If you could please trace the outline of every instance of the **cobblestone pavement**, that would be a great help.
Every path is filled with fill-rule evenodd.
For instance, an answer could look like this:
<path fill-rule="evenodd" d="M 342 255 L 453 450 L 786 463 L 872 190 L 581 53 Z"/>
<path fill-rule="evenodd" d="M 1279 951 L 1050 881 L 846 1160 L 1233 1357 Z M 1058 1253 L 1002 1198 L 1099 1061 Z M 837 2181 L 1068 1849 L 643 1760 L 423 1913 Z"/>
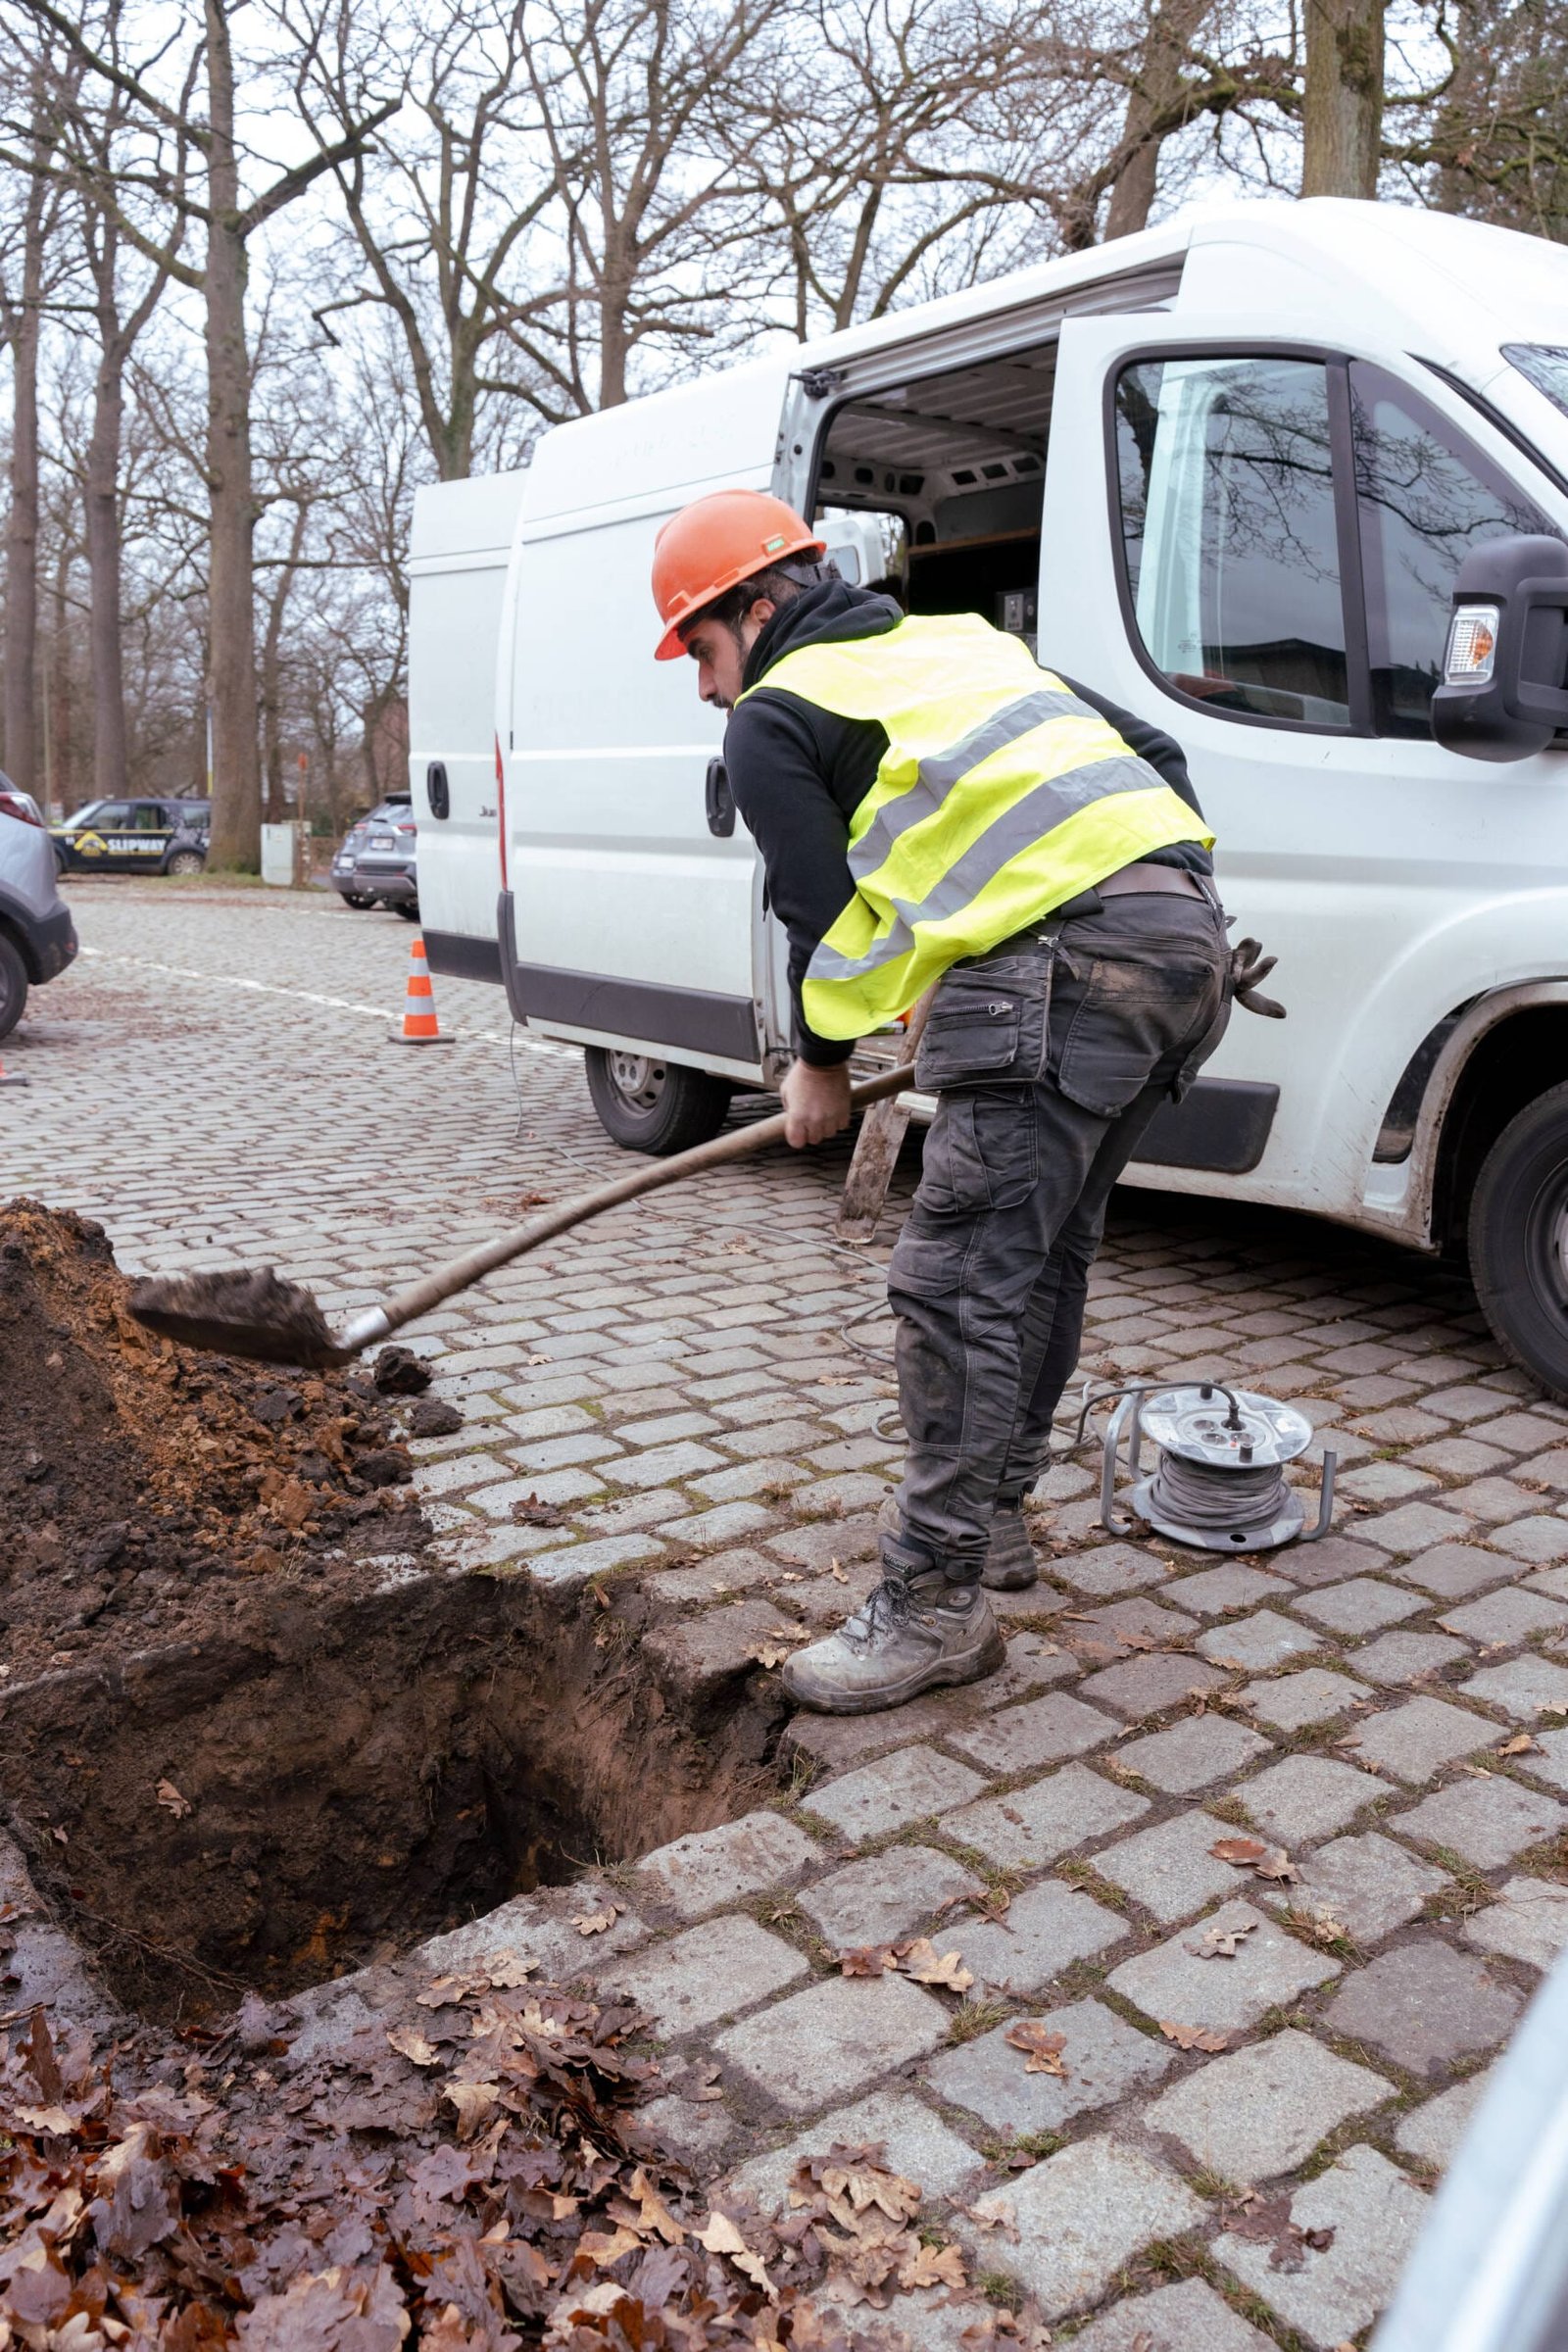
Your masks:
<path fill-rule="evenodd" d="M 940 2198 L 994 2294 L 1023 2291 L 1084 2352 L 1227 2352 L 1364 2340 L 1495 2055 L 1568 1931 L 1568 1418 L 1499 1361 L 1465 1287 L 1445 1270 L 1306 1221 L 1127 1193 L 1095 1281 L 1085 1369 L 1097 1375 L 1238 1373 L 1301 1403 L 1343 1463 L 1336 1532 L 1318 1546 L 1235 1561 L 1104 1538 L 1087 1466 L 1063 1460 L 1044 1484 L 1048 1581 L 1004 1599 L 1008 1663 L 990 1685 L 861 1721 L 794 1720 L 778 1804 L 612 1873 L 625 1913 L 592 1949 L 601 1979 L 635 1992 L 680 2062 L 660 2121 L 699 2167 L 777 2202 L 797 2149 L 870 2138 Z M 679 1608 L 647 1638 L 648 1667 L 668 1689 L 714 1694 L 837 1616 L 871 1581 L 874 1512 L 896 1468 L 877 1259 L 829 1241 L 843 1152 L 775 1159 L 620 1212 L 503 1274 L 420 1328 L 464 1432 L 419 1445 L 421 1484 L 457 1561 L 562 1582 L 628 1571 Z M 402 1053 L 381 1037 L 401 999 L 408 927 L 316 900 L 100 883 L 74 893 L 86 953 L 5 1050 L 33 1085 L 0 1098 L 6 1185 L 102 1217 L 129 1267 L 271 1259 L 341 1310 L 512 1217 L 625 1165 L 593 1121 L 575 1054 L 510 1049 L 497 991 L 438 981 L 448 1050 Z M 528 1897 L 426 1949 L 447 1960 L 508 1942 L 553 1970 L 583 1965 L 562 1894 Z M 839 1953 L 928 1933 L 975 1978 L 965 1997 L 904 1974 L 844 1978 Z M 949 2352 L 973 2312 L 902 2296 L 890 2317 Z M 1029 2072 L 1008 2031 L 1021 2018 L 1061 2035 L 1057 2072 Z M 559 1528 L 514 1524 L 511 1503 L 531 1495 L 564 1507 Z M 350 1984 L 321 1998 L 322 2032 L 361 1997 Z"/>

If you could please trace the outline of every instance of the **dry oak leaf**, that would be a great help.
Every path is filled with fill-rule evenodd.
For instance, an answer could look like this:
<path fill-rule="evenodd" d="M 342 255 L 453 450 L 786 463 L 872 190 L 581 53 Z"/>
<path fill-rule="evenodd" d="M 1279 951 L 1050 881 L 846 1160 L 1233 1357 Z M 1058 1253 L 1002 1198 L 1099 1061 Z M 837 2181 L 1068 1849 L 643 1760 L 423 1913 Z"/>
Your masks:
<path fill-rule="evenodd" d="M 1065 2034 L 1049 2029 L 1040 2021 L 1022 2020 L 1009 2027 L 1004 2037 L 1007 2044 L 1026 2054 L 1025 2074 L 1048 2074 L 1063 2080 L 1067 2080 L 1067 2071 L 1062 2063 L 1060 2054 L 1065 2046 Z"/>
<path fill-rule="evenodd" d="M 772 2289 L 763 2262 L 751 2251 L 736 2225 L 726 2216 L 716 2210 L 710 2214 L 704 2229 L 692 2233 L 708 2252 L 726 2256 L 765 2293 L 771 2294 Z"/>
<path fill-rule="evenodd" d="M 1258 1923 L 1254 1920 L 1228 1929 L 1212 1926 L 1207 1930 L 1200 1943 L 1188 1943 L 1185 1948 L 1193 1955 L 1205 1958 L 1236 1956 L 1243 1937 L 1254 1932 Z"/>
<path fill-rule="evenodd" d="M 899 2274 L 899 2285 L 906 2290 L 944 2286 L 960 2290 L 967 2284 L 961 2250 L 956 2245 L 934 2248 L 916 2241 L 912 2260 L 906 2261 Z"/>
<path fill-rule="evenodd" d="M 1521 1733 L 1503 1743 L 1496 1753 L 1500 1756 L 1505 1757 L 1538 1750 L 1538 1744 L 1528 1733 Z"/>
<path fill-rule="evenodd" d="M 449 2080 L 443 2086 L 441 2095 L 457 2114 L 460 2141 L 474 2138 L 494 2113 L 499 2095 L 499 2085 L 491 2082 L 460 2082 Z"/>
<path fill-rule="evenodd" d="M 411 2027 L 389 2030 L 386 2036 L 389 2046 L 417 2066 L 426 2067 L 439 2063 L 439 2052 L 416 2029 Z"/>
<path fill-rule="evenodd" d="M 601 1912 L 588 1912 L 572 1916 L 571 1923 L 581 1936 L 587 1937 L 608 1931 L 613 1924 L 616 1918 L 624 1913 L 626 1906 L 611 1901 Z"/>
<path fill-rule="evenodd" d="M 1299 1881 L 1300 1871 L 1290 1859 L 1284 1848 L 1278 1848 L 1270 1851 L 1255 1867 L 1255 1875 L 1260 1878 L 1283 1883 Z"/>
<path fill-rule="evenodd" d="M 1183 2050 L 1198 2049 L 1213 2055 L 1228 2048 L 1228 2035 L 1216 2031 L 1160 2020 L 1159 2029 L 1161 2034 Z"/>
<path fill-rule="evenodd" d="M 863 2235 L 865 2227 L 858 2217 L 877 2212 L 899 2226 L 917 2214 L 923 2193 L 918 2184 L 893 2172 L 876 2160 L 882 2154 L 882 2143 L 868 2143 L 857 2148 L 835 2141 L 827 2161 L 802 2160 L 789 2197 L 792 2204 L 808 2203 L 815 2192 L 828 2198 L 841 2225 Z"/>
<path fill-rule="evenodd" d="M 841 1974 L 847 1978 L 880 1978 L 885 1972 L 898 1970 L 898 1957 L 891 1943 L 842 1949 L 839 1955 Z"/>
<path fill-rule="evenodd" d="M 170 1780 L 164 1779 L 157 1784 L 156 1800 L 159 1806 L 167 1810 L 176 1819 L 182 1818 L 192 1813 L 194 1809 L 191 1800 L 187 1799 Z"/>
<path fill-rule="evenodd" d="M 963 1966 L 960 1952 L 955 1950 L 939 1956 L 931 1939 L 921 1937 L 897 1949 L 904 1973 L 917 1984 L 944 1986 L 961 1995 L 974 1984 L 974 1973 Z"/>
<path fill-rule="evenodd" d="M 640 2219 L 637 2227 L 646 2234 L 657 2234 L 672 2245 L 681 2241 L 686 2233 L 684 2226 L 677 2221 L 647 2178 L 645 2171 L 640 2166 L 633 2174 L 628 2193 L 640 2209 Z"/>
<path fill-rule="evenodd" d="M 1238 1837 L 1218 1838 L 1207 1850 L 1211 1856 L 1236 1867 L 1250 1867 L 1262 1862 L 1268 1851 L 1264 1842 L 1253 1838 Z"/>

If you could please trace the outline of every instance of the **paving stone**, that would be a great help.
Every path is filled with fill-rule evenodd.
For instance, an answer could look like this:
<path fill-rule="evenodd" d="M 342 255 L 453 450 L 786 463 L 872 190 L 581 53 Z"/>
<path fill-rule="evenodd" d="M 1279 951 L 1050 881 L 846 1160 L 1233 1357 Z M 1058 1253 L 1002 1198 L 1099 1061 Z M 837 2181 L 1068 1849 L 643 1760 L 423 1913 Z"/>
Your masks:
<path fill-rule="evenodd" d="M 1458 2148 L 1475 2111 L 1490 2086 L 1494 2071 L 1491 2066 L 1462 2081 L 1404 2117 L 1395 2135 L 1396 2145 L 1403 2151 L 1446 2170 Z"/>
<path fill-rule="evenodd" d="M 706 1832 L 692 1834 L 647 1854 L 637 1866 L 646 1900 L 666 1903 L 680 1918 L 695 1919 L 751 1894 L 793 1881 L 821 1850 L 804 1831 L 775 1813 L 763 1809 Z"/>
<path fill-rule="evenodd" d="M 1557 1446 L 1534 1456 L 1519 1466 L 1519 1477 L 1531 1479 L 1559 1493 L 1568 1493 L 1568 1451 L 1559 1443 Z M 1560 1429 L 1557 1433 L 1559 1442 L 1562 1434 Z"/>
<path fill-rule="evenodd" d="M 1151 1553 L 1120 1542 L 1058 1556 L 1052 1564 L 1052 1575 L 1080 1592 L 1103 1597 L 1160 1583 L 1169 1575 L 1163 1564 Z"/>
<path fill-rule="evenodd" d="M 1088 1677 L 1079 1687 L 1085 1695 L 1112 1707 L 1131 1720 L 1158 1714 L 1185 1699 L 1192 1690 L 1216 1688 L 1225 1681 L 1222 1672 L 1183 1653 L 1155 1652 L 1121 1660 Z"/>
<path fill-rule="evenodd" d="M 1357 1943 L 1369 1945 L 1417 1917 L 1428 1898 L 1452 1883 L 1446 1872 L 1415 1857 L 1377 1831 L 1334 1839 L 1299 1858 L 1300 1880 L 1288 1896 L 1293 1907 L 1309 1915 L 1326 1914 L 1343 1925 Z"/>
<path fill-rule="evenodd" d="M 648 1926 L 633 1910 L 625 1910 L 588 1944 L 571 1923 L 570 1915 L 619 1899 L 598 1880 L 574 1882 L 565 1900 L 552 1901 L 535 1893 L 516 1897 L 458 1929 L 423 1942 L 410 1958 L 433 1975 L 475 1966 L 494 1953 L 525 1961 L 547 1978 L 569 1984 L 601 1968 L 611 1955 L 617 1955 L 647 1940 Z"/>
<path fill-rule="evenodd" d="M 1382 1955 L 1346 1981 L 1327 2010 L 1323 2021 L 1331 2032 L 1370 2046 L 1413 2075 L 1428 2075 L 1475 2052 L 1494 2047 L 1511 2031 L 1522 2004 L 1517 1993 L 1494 1981 L 1480 1962 L 1428 1935 Z"/>
<path fill-rule="evenodd" d="M 642 1652 L 665 1686 L 694 1699 L 715 1693 L 720 1686 L 755 1672 L 760 1653 L 794 1629 L 766 1599 L 755 1594 L 750 1598 L 654 1626 L 642 1639 Z"/>
<path fill-rule="evenodd" d="M 1173 1643 L 1198 1632 L 1197 1620 L 1143 1593 L 1089 1609 L 1072 1607 L 1070 1631 L 1065 1617 L 1053 1628 L 1059 1640 L 1080 1641 L 1086 1628 L 1094 1639 L 1101 1633 L 1118 1640 L 1145 1635 L 1161 1643 Z"/>
<path fill-rule="evenodd" d="M 1449 1436 L 1417 1446 L 1407 1457 L 1412 1463 L 1448 1477 L 1472 1478 L 1506 1463 L 1512 1458 L 1504 1449 L 1470 1439 Z"/>
<path fill-rule="evenodd" d="M 1290 2217 L 1302 2231 L 1332 2230 L 1332 2240 L 1322 2252 L 1303 2245 L 1298 2269 L 1273 2268 L 1269 2243 L 1225 2234 L 1214 2245 L 1218 2259 L 1321 2352 L 1331 2352 L 1367 2327 L 1389 2302 L 1427 2217 L 1428 2200 L 1396 2167 L 1368 2146 L 1354 2146 L 1325 2173 L 1294 2194 Z"/>
<path fill-rule="evenodd" d="M 1516 1720 L 1529 1720 L 1544 1712 L 1568 1712 L 1568 1669 L 1537 1655 L 1524 1654 L 1502 1665 L 1482 1668 L 1461 1686 L 1463 1693 L 1504 1712 Z"/>
<path fill-rule="evenodd" d="M 1334 2055 L 1304 2032 L 1288 2029 L 1233 2054 L 1215 2058 L 1165 2092 L 1144 2111 L 1145 2128 L 1178 2137 L 1196 2161 L 1238 2186 L 1253 2185 L 1298 2168 L 1328 2133 L 1352 2115 L 1369 2112 L 1394 2095 L 1396 2086 L 1370 2070 Z"/>
<path fill-rule="evenodd" d="M 1109 1717 L 1066 1694 L 1054 1692 L 1030 1702 L 1006 1708 L 969 1728 L 948 1734 L 949 1743 L 989 1771 L 1009 1774 L 1079 1755 L 1114 1737 L 1119 1728 Z M 942 1801 L 955 1802 L 951 1794 Z"/>
<path fill-rule="evenodd" d="M 1494 1527 L 1489 1538 L 1491 1544 L 1518 1559 L 1531 1563 L 1556 1562 L 1568 1556 L 1568 1521 L 1555 1517 L 1529 1515 L 1504 1526 Z"/>
<path fill-rule="evenodd" d="M 924 2079 L 942 2099 L 975 2113 L 991 2131 L 1020 2135 L 1059 2130 L 1073 2118 L 1102 2109 L 1158 2082 L 1176 2060 L 1174 2046 L 1139 2031 L 1099 2001 L 1087 1999 L 1046 2012 L 1039 2022 L 1066 2037 L 1060 2060 L 1066 2076 L 1026 2072 L 1025 2054 L 1006 2042 L 1008 2024 L 938 2055 L 923 2069 Z"/>
<path fill-rule="evenodd" d="M 1209 1901 L 1237 1886 L 1237 1872 L 1208 1851 L 1216 1841 L 1235 1834 L 1229 1826 L 1200 1810 L 1171 1818 L 1102 1850 L 1095 1858 L 1094 1869 L 1167 1925 L 1192 1916 Z"/>
<path fill-rule="evenodd" d="M 1338 1490 L 1356 1500 L 1374 1503 L 1396 1501 L 1440 1492 L 1436 1477 L 1396 1460 L 1376 1458 L 1347 1471 L 1338 1481 Z M 1442 1425 L 1432 1418 L 1407 1412 L 1409 1418 L 1421 1422 L 1421 1428 L 1412 1435 L 1432 1435 Z M 1388 1433 L 1366 1424 L 1359 1433 L 1387 1443 Z"/>
<path fill-rule="evenodd" d="M 716 2171 L 726 2149 L 735 2139 L 740 2127 L 721 2105 L 696 2101 L 668 2093 L 638 2109 L 638 2123 L 654 2133 L 660 2146 L 670 2149 L 702 2178 Z"/>
<path fill-rule="evenodd" d="M 1231 1563 L 1184 1578 L 1166 1588 L 1166 1597 L 1180 1608 L 1193 1610 L 1201 1616 L 1217 1615 L 1244 1608 L 1250 1608 L 1273 1599 L 1288 1602 L 1293 1587 L 1281 1577 L 1236 1563 Z"/>
<path fill-rule="evenodd" d="M 1568 1607 L 1538 1592 L 1506 1587 L 1456 1608 L 1450 1608 L 1439 1622 L 1444 1628 L 1480 1644 L 1517 1644 L 1536 1632 L 1558 1634 L 1568 1623 Z"/>
<path fill-rule="evenodd" d="M 800 1894 L 799 1906 L 816 1924 L 826 1941 L 836 1949 L 891 1941 L 915 1929 L 951 1898 L 980 1891 L 982 1883 L 951 1857 L 924 1846 L 899 1846 L 849 1865 Z"/>
<path fill-rule="evenodd" d="M 1473 1425 L 1470 1433 L 1484 1442 L 1494 1444 L 1518 1454 L 1536 1454 L 1539 1448 L 1552 1446 L 1560 1443 L 1562 1429 L 1543 1415 L 1530 1412 L 1516 1411 Z"/>
<path fill-rule="evenodd" d="M 1464 1929 L 1468 1940 L 1478 1948 L 1519 1960 L 1544 1971 L 1549 1969 L 1568 1945 L 1568 1886 L 1528 1876 L 1514 1876 L 1503 1885 L 1494 1903 L 1468 1919 Z"/>
<path fill-rule="evenodd" d="M 1421 1598 L 1374 1579 L 1362 1578 L 1320 1590 L 1294 1603 L 1298 1613 L 1341 1634 L 1352 1636 L 1370 1633 L 1416 1613 L 1428 1604 Z"/>
<path fill-rule="evenodd" d="M 1072 2338 L 1073 2352 L 1274 2352 L 1273 2342 L 1243 2319 L 1210 2286 L 1197 2278 L 1189 2278 L 1147 2294 L 1125 2298 Z"/>
<path fill-rule="evenodd" d="M 1090 1839 L 1129 1824 L 1151 1809 L 1148 1798 L 1117 1787 L 1082 1765 L 1071 1764 L 1023 1789 L 981 1801 L 945 1816 L 939 1826 L 951 1839 L 973 1846 L 1003 1865 L 1041 1866 Z"/>
<path fill-rule="evenodd" d="M 1235 1790 L 1253 1820 L 1279 1842 L 1289 1846 L 1316 1840 L 1338 1832 L 1380 1792 L 1379 1784 L 1353 1766 L 1327 1757 L 1297 1755 L 1287 1758 Z"/>
<path fill-rule="evenodd" d="M 1533 1777 L 1559 1788 L 1568 1789 L 1568 1728 L 1535 1733 L 1536 1750 L 1518 1759 L 1519 1765 Z"/>
<path fill-rule="evenodd" d="M 1568 1809 L 1550 1797 L 1498 1774 L 1487 1779 L 1458 1780 L 1396 1818 L 1399 1833 L 1438 1846 L 1450 1847 L 1481 1869 L 1499 1868 L 1530 1846 L 1557 1834 L 1568 1821 Z"/>
<path fill-rule="evenodd" d="M 1462 1543 L 1471 1533 L 1471 1520 L 1458 1512 L 1425 1501 L 1410 1501 L 1394 1510 L 1357 1521 L 1358 1539 L 1392 1554 L 1410 1555 L 1443 1543 Z"/>
<path fill-rule="evenodd" d="M 785 2209 L 791 2182 L 800 2160 L 825 2154 L 836 2144 L 858 2145 L 881 2143 L 891 2169 L 921 2186 L 929 2200 L 962 2197 L 987 2169 L 983 2159 L 921 2101 L 907 2092 L 884 2090 L 823 2117 L 773 2151 L 754 2158 L 729 2178 L 728 2186 L 754 2197 L 761 2210 L 772 2217 Z"/>
<path fill-rule="evenodd" d="M 1216 1626 L 1200 1637 L 1195 1645 L 1202 1655 L 1255 1672 L 1285 1663 L 1289 1658 L 1323 1647 L 1321 1636 L 1312 1634 L 1273 1611 L 1264 1609 L 1249 1617 Z"/>
<path fill-rule="evenodd" d="M 942 1932 L 943 1949 L 955 1944 L 981 1986 L 1023 1994 L 1034 1992 L 1077 1960 L 1095 1955 L 1128 1936 L 1124 1920 L 1085 1893 L 1073 1891 L 1057 1881 L 1048 1880 L 1014 1896 L 1001 1921 L 953 1920 Z"/>
<path fill-rule="evenodd" d="M 939 2000 L 898 1975 L 870 1980 L 832 1979 L 813 1984 L 715 2036 L 712 2051 L 782 2107 L 802 2115 L 858 2090 L 882 2075 L 929 2052 L 946 2038 L 950 2014 Z"/>
<path fill-rule="evenodd" d="M 877 1838 L 975 1797 L 985 1785 L 980 1775 L 919 1743 L 847 1774 L 809 1792 L 803 1801 L 809 1811 L 833 1823 L 848 1838 L 858 1840 Z"/>
<path fill-rule="evenodd" d="M 729 1543 L 739 1537 L 760 1533 L 773 1525 L 774 1513 L 758 1503 L 738 1500 L 720 1503 L 708 1510 L 662 1523 L 662 1532 L 672 1540 L 686 1544 L 712 1545 Z"/>
<path fill-rule="evenodd" d="M 1388 1568 L 1386 1574 L 1445 1599 L 1457 1599 L 1504 1581 L 1518 1573 L 1512 1562 L 1471 1545 L 1444 1544 Z"/>
<path fill-rule="evenodd" d="M 1174 1794 L 1187 1793 L 1233 1775 L 1248 1763 L 1268 1752 L 1268 1741 L 1245 1727 L 1218 1715 L 1188 1719 L 1166 1731 L 1130 1742 L 1118 1751 L 1121 1760 L 1155 1787 Z"/>
<path fill-rule="evenodd" d="M 1340 1962 L 1312 1950 L 1243 1900 L 1232 1900 L 1196 1928 L 1184 1930 L 1163 1943 L 1120 1965 L 1107 1980 L 1110 1986 L 1153 2019 L 1234 2031 L 1253 2024 L 1270 2009 L 1341 1974 Z M 1250 1929 L 1233 1957 L 1205 1957 L 1196 1948 L 1210 1930 Z"/>
<path fill-rule="evenodd" d="M 704 1557 L 687 1567 L 658 1572 L 648 1580 L 648 1589 L 662 1600 L 681 1602 L 710 1600 L 726 1594 L 741 1592 L 778 1576 L 778 1565 L 755 1549 L 733 1548 Z"/>
<path fill-rule="evenodd" d="M 1108 2136 L 1078 2141 L 976 2202 L 975 2211 L 1010 2219 L 1017 2235 L 1004 2230 L 975 2233 L 988 2265 L 1013 2276 L 1037 2301 L 1048 2323 L 1100 2298 L 1127 2262 L 1149 2242 L 1178 2235 L 1205 2218 L 1202 2204 L 1174 2174 Z"/>
<path fill-rule="evenodd" d="M 1316 1589 L 1371 1572 L 1382 1573 L 1387 1565 L 1382 1553 L 1338 1535 L 1332 1535 L 1303 1545 L 1288 1546 L 1269 1555 L 1277 1570 L 1298 1587 Z"/>
<path fill-rule="evenodd" d="M 652 2015 L 657 2035 L 667 2040 L 714 2024 L 719 2018 L 751 2007 L 808 1973 L 808 1964 L 798 1951 L 742 1914 L 711 1921 L 648 1949 L 607 1973 L 612 1984 L 624 1988 Z"/>
<path fill-rule="evenodd" d="M 1356 1753 L 1364 1762 L 1416 1786 L 1428 1781 L 1439 1768 L 1474 1751 L 1494 1738 L 1495 1728 L 1471 1713 L 1434 1698 L 1423 1696 L 1362 1721 Z"/>
<path fill-rule="evenodd" d="M 1463 1642 L 1440 1634 L 1401 1631 L 1390 1633 L 1349 1652 L 1348 1662 L 1374 1682 L 1387 1686 L 1406 1685 L 1472 1654 Z"/>
<path fill-rule="evenodd" d="M 1259 1680 L 1246 1687 L 1241 1695 L 1255 1718 L 1289 1734 L 1311 1724 L 1329 1721 L 1344 1713 L 1354 1700 L 1368 1695 L 1365 1686 L 1339 1673 L 1320 1668 L 1309 1668 L 1285 1677 Z"/>

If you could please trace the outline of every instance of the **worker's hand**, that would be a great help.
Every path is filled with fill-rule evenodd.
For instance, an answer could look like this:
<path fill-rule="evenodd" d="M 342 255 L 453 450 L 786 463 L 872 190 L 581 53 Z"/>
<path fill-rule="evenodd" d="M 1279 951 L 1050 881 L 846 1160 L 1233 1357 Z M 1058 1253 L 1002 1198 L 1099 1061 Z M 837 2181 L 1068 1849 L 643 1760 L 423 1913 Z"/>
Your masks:
<path fill-rule="evenodd" d="M 781 1084 L 780 1093 L 787 1120 L 786 1137 L 790 1147 L 798 1149 L 818 1144 L 847 1127 L 851 1117 L 851 1082 L 848 1062 L 819 1068 L 796 1058 Z"/>

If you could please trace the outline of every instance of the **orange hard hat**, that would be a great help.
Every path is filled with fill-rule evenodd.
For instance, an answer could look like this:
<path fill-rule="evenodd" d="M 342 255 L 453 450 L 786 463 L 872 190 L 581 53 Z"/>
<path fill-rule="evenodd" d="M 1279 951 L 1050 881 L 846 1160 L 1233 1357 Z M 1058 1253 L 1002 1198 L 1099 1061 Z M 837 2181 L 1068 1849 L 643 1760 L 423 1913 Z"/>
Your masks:
<path fill-rule="evenodd" d="M 796 512 L 778 498 L 753 489 L 735 488 L 709 494 L 684 508 L 665 522 L 657 537 L 652 573 L 653 594 L 660 616 L 666 625 L 655 654 L 658 661 L 675 659 L 684 651 L 679 633 L 703 609 L 757 572 L 798 554 L 825 555 L 825 545 Z"/>

